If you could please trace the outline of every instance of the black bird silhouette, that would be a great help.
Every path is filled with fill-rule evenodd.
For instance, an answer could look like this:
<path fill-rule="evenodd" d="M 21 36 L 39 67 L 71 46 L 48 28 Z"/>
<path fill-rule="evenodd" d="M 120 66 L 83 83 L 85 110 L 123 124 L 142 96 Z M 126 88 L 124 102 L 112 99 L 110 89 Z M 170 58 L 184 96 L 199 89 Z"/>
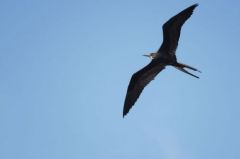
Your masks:
<path fill-rule="evenodd" d="M 192 15 L 193 11 L 198 5 L 199 4 L 195 4 L 191 6 L 182 11 L 178 14 L 174 16 L 165 23 L 162 28 L 163 30 L 163 41 L 161 46 L 159 50 L 155 53 L 151 53 L 148 55 L 143 55 L 150 58 L 151 62 L 146 66 L 137 72 L 133 74 L 128 87 L 124 105 L 123 112 L 123 117 L 128 113 L 131 108 L 135 103 L 146 85 L 152 80 L 154 79 L 157 74 L 165 68 L 165 66 L 170 65 L 185 73 L 186 73 L 196 78 L 200 78 L 184 69 L 185 68 L 192 69 L 190 70 L 201 72 L 198 70 L 188 65 L 181 63 L 177 62 L 177 59 L 175 54 L 177 48 L 181 30 L 181 28 L 185 21 Z"/>

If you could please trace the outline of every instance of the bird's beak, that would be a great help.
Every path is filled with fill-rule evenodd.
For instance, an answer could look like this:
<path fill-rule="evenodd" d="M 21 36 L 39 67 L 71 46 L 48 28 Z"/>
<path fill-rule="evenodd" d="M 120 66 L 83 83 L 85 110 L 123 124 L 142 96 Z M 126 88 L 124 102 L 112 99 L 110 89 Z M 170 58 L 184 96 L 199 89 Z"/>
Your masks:
<path fill-rule="evenodd" d="M 150 55 L 143 54 L 145 55 L 142 56 L 150 57 Z"/>

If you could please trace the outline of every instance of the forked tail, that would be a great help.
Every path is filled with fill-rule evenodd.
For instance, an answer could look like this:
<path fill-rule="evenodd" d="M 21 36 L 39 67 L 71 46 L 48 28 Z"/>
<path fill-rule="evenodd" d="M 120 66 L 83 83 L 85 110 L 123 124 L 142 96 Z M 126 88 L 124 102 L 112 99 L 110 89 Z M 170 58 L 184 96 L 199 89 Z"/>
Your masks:
<path fill-rule="evenodd" d="M 200 78 L 199 77 L 191 73 L 184 69 L 185 68 L 192 69 L 190 70 L 196 71 L 201 73 L 202 72 L 197 69 L 188 65 L 180 63 L 176 63 L 178 64 L 174 66 L 175 68 L 179 70 L 192 76 L 196 78 Z"/>

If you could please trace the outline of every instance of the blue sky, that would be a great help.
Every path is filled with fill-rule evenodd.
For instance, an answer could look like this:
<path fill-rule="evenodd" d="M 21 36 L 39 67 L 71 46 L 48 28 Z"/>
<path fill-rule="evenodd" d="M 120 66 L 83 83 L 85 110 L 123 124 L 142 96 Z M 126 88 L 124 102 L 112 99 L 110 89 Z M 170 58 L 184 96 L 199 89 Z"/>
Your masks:
<path fill-rule="evenodd" d="M 0 158 L 5 159 L 107 159 L 135 159 L 227 159 L 240 159 L 240 129 L 239 125 L 240 117 L 239 86 L 240 76 L 239 67 L 240 50 L 239 39 L 240 33 L 239 8 L 240 2 L 234 1 L 214 1 L 201 0 L 193 15 L 183 26 L 177 54 L 178 60 L 201 70 L 200 79 L 195 79 L 173 68 L 169 67 L 159 74 L 157 78 L 147 86 L 139 99 L 126 118 L 122 119 L 122 109 L 128 83 L 132 74 L 149 63 L 149 59 L 143 57 L 142 54 L 157 51 L 162 41 L 161 25 L 176 13 L 197 2 L 171 0 L 167 1 L 155 0 L 146 1 L 140 0 L 123 1 L 101 0 L 50 0 L 35 1 L 25 0 L 9 0 L 0 2 L 0 17 L 1 21 L 0 30 L 0 120 Z"/>

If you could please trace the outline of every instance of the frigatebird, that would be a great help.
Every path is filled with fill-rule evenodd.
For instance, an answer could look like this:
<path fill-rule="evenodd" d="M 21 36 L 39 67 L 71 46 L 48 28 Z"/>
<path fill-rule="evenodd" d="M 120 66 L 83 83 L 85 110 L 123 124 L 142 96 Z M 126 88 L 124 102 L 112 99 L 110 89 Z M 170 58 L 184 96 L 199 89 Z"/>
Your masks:
<path fill-rule="evenodd" d="M 190 6 L 171 18 L 162 26 L 163 34 L 163 41 L 161 46 L 158 51 L 154 53 L 150 53 L 149 55 L 143 55 L 150 58 L 151 62 L 146 66 L 132 75 L 130 82 L 128 86 L 127 92 L 124 105 L 123 112 L 123 117 L 126 115 L 135 103 L 139 97 L 144 88 L 149 82 L 153 80 L 158 73 L 162 71 L 165 67 L 169 65 L 174 67 L 179 70 L 192 76 L 196 78 L 200 78 L 184 69 L 185 68 L 195 71 L 201 72 L 199 70 L 195 68 L 185 64 L 181 63 L 178 62 L 176 56 L 176 51 L 178 44 L 179 39 L 182 25 L 183 25 L 188 18 L 192 15 L 193 11 L 198 5 L 199 4 L 195 4 L 191 6 Z"/>

